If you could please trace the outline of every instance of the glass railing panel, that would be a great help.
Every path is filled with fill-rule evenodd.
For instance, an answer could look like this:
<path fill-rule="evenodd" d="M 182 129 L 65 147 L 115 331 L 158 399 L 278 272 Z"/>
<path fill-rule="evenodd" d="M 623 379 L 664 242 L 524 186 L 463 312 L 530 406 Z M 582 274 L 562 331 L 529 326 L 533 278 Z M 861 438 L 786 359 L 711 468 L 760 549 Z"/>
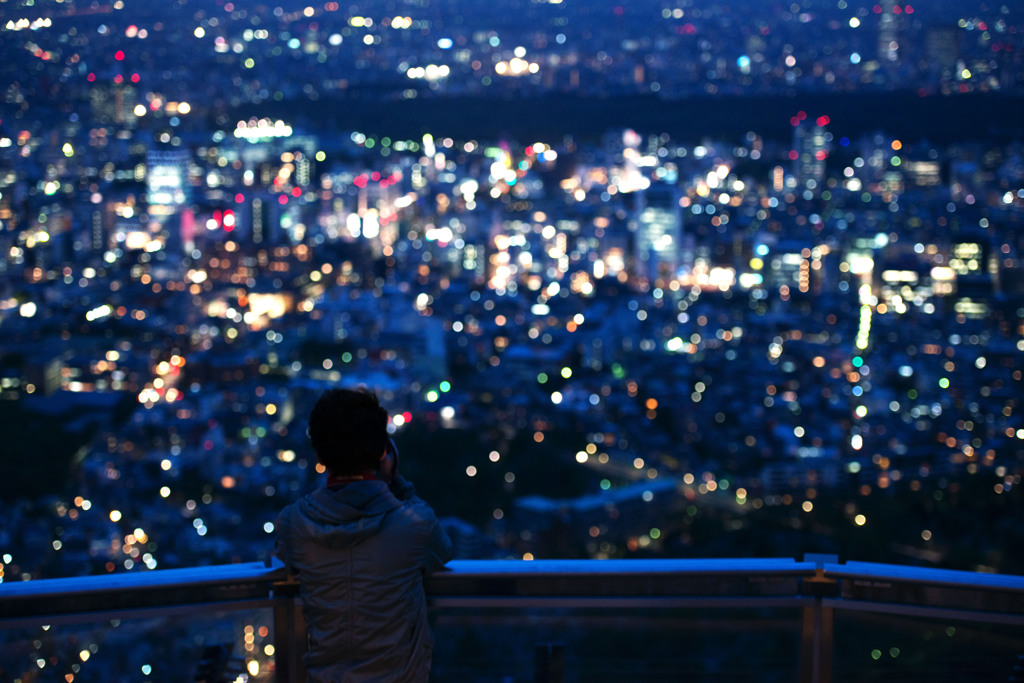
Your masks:
<path fill-rule="evenodd" d="M 926 681 L 930 683 L 1024 680 L 1024 625 L 986 623 L 953 619 L 933 619 L 871 612 L 837 611 L 835 620 L 834 669 L 833 679 L 835 683 L 869 681 Z"/>
<path fill-rule="evenodd" d="M 222 612 L 199 608 L 168 615 L 161 614 L 144 618 L 120 618 L 33 625 L 0 629 L 0 681 L 20 681 L 36 683 L 119 682 L 179 683 L 183 681 L 274 681 L 274 654 L 273 612 L 270 608 L 226 611 Z"/>
<path fill-rule="evenodd" d="M 436 608 L 432 612 L 436 642 L 434 664 L 435 680 L 492 683 L 556 680 L 590 682 L 741 681 L 790 682 L 798 680 L 801 616 L 799 608 L 746 609 L 698 608 L 651 608 L 594 609 L 458 609 Z"/>

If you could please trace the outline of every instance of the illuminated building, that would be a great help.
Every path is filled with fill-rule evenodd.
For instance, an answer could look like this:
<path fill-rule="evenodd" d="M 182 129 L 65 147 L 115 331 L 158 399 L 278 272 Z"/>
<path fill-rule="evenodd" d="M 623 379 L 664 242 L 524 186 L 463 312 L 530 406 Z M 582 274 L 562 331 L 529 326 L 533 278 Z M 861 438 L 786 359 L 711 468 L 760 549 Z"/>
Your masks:
<path fill-rule="evenodd" d="M 147 153 L 146 162 L 147 170 L 146 175 L 148 211 L 150 216 L 160 220 L 176 214 L 189 201 L 188 186 L 188 172 L 189 156 L 187 151 L 183 150 L 164 151 L 160 150 L 152 150 Z"/>
<path fill-rule="evenodd" d="M 798 187 L 806 191 L 820 190 L 825 174 L 825 161 L 828 156 L 828 144 L 830 137 L 825 128 L 829 122 L 829 116 L 820 116 L 811 123 L 802 112 L 792 119 L 794 125 L 792 158 L 794 163 L 793 172 Z"/>
<path fill-rule="evenodd" d="M 882 0 L 879 4 L 881 8 L 878 37 L 878 52 L 880 61 L 885 65 L 890 65 L 899 61 L 899 25 L 897 12 L 901 10 L 896 7 L 895 0 Z"/>
<path fill-rule="evenodd" d="M 129 124 L 134 125 L 138 118 L 134 112 L 138 97 L 136 90 L 133 86 L 122 84 L 103 86 L 93 86 L 88 93 L 94 121 L 100 124 Z"/>
<path fill-rule="evenodd" d="M 919 187 L 936 187 L 942 184 L 941 173 L 941 165 L 936 161 L 905 161 L 901 166 L 904 170 L 906 177 L 915 185 Z"/>
<path fill-rule="evenodd" d="M 951 26 L 934 26 L 927 29 L 925 37 L 925 50 L 929 64 L 932 70 L 942 77 L 947 78 L 953 77 L 959 57 L 959 34 L 956 28 Z"/>
<path fill-rule="evenodd" d="M 656 183 L 638 193 L 635 239 L 635 276 L 643 281 L 653 282 L 674 277 L 680 265 L 682 238 L 682 217 L 679 201 L 679 190 L 674 184 Z"/>

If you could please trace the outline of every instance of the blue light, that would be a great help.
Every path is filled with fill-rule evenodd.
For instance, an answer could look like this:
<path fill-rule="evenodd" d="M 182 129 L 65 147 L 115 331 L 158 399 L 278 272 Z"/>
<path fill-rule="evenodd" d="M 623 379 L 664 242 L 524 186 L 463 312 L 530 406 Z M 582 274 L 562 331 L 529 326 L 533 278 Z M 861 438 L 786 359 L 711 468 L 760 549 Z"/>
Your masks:
<path fill-rule="evenodd" d="M 737 65 L 740 69 L 744 70 L 749 68 L 751 64 L 751 60 L 749 56 L 745 55 L 741 55 L 737 60 Z"/>

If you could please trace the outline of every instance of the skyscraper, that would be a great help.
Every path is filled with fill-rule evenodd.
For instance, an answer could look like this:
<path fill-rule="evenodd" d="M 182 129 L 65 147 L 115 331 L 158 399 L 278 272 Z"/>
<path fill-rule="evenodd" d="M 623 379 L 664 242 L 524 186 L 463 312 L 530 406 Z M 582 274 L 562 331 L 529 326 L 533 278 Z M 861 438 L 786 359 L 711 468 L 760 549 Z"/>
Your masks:
<path fill-rule="evenodd" d="M 826 116 L 820 116 L 813 121 L 799 116 L 795 117 L 793 149 L 791 156 L 795 162 L 793 172 L 798 189 L 805 191 L 815 191 L 819 189 L 825 176 L 825 161 L 828 155 L 828 138 L 826 130 L 830 118 Z"/>
<path fill-rule="evenodd" d="M 648 188 L 637 193 L 637 213 L 635 237 L 635 274 L 638 279 L 653 282 L 674 277 L 679 268 L 682 226 L 682 217 L 679 201 L 679 191 L 676 185 L 668 183 L 653 183 Z"/>

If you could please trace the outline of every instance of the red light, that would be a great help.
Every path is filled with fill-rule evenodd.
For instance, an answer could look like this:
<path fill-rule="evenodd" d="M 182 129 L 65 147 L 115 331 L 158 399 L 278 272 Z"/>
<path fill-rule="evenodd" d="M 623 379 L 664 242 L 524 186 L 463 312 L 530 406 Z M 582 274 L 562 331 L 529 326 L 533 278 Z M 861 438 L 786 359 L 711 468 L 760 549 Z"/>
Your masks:
<path fill-rule="evenodd" d="M 830 118 L 827 116 L 821 116 L 817 118 L 816 122 L 819 127 L 823 127 L 827 126 L 830 122 Z"/>
<path fill-rule="evenodd" d="M 800 120 L 798 117 L 794 116 L 795 117 L 791 117 L 790 121 L 791 125 L 795 127 L 799 126 Z"/>
<path fill-rule="evenodd" d="M 354 184 L 361 189 L 366 187 L 368 182 L 368 178 L 365 174 L 355 177 Z"/>
<path fill-rule="evenodd" d="M 370 177 L 372 181 L 376 182 L 380 180 L 381 176 L 379 172 L 373 172 Z"/>
<path fill-rule="evenodd" d="M 87 76 L 87 81 L 89 82 L 93 82 L 97 79 L 94 73 L 89 73 Z"/>
<path fill-rule="evenodd" d="M 816 160 L 820 161 L 824 161 L 827 157 L 827 152 L 823 150 L 820 150 L 815 153 L 815 156 Z"/>
<path fill-rule="evenodd" d="M 124 79 L 123 80 L 123 75 L 119 74 L 114 77 L 114 82 L 118 84 L 122 83 Z"/>
<path fill-rule="evenodd" d="M 125 58 L 125 53 L 121 50 L 117 50 L 119 51 L 116 51 L 114 56 L 115 60 L 119 61 L 123 61 Z"/>
<path fill-rule="evenodd" d="M 241 193 L 237 193 L 234 198 L 236 203 L 240 204 L 244 203 L 245 199 L 244 195 Z"/>
<path fill-rule="evenodd" d="M 797 114 L 797 118 L 801 121 L 805 120 L 807 117 L 807 115 L 805 111 L 799 111 Z"/>
<path fill-rule="evenodd" d="M 896 5 L 893 9 L 893 13 L 898 15 L 902 13 L 902 10 L 900 6 Z"/>
<path fill-rule="evenodd" d="M 873 12 L 876 14 L 880 14 L 882 13 L 882 9 L 880 5 L 875 5 L 873 8 Z"/>
<path fill-rule="evenodd" d="M 793 161 L 796 161 L 799 157 L 799 153 L 795 150 L 791 150 L 789 153 L 789 159 Z"/>
<path fill-rule="evenodd" d="M 279 203 L 279 204 L 284 205 L 288 203 L 288 196 L 286 195 L 280 195 L 278 199 Z"/>
<path fill-rule="evenodd" d="M 406 423 L 410 422 L 412 418 L 412 413 L 407 411 L 402 413 L 402 415 Z"/>
<path fill-rule="evenodd" d="M 131 79 L 132 83 L 139 83 L 140 79 L 140 75 L 138 73 L 134 73 L 131 75 Z"/>
<path fill-rule="evenodd" d="M 291 191 L 292 196 L 296 198 L 300 197 L 302 193 L 302 189 L 298 187 L 294 187 Z"/>
<path fill-rule="evenodd" d="M 904 9 L 904 11 L 908 14 L 912 14 L 914 11 L 912 6 L 910 5 L 906 5 Z"/>

